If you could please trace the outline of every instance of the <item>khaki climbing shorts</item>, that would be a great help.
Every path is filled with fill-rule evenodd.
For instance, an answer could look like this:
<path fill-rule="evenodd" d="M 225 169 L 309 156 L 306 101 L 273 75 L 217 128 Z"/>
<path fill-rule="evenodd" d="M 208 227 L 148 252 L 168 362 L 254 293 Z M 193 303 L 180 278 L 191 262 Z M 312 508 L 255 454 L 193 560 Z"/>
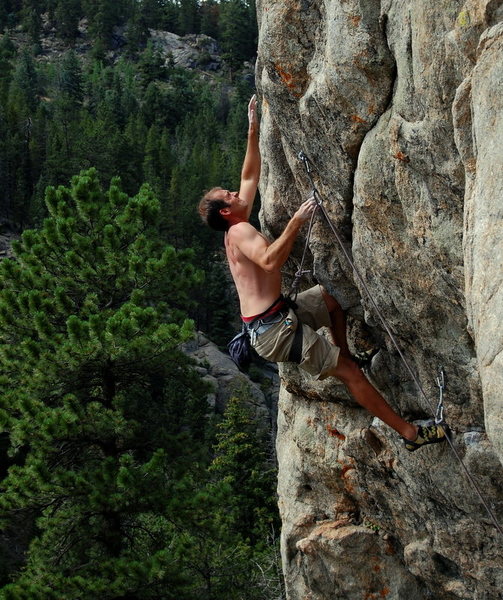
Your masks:
<path fill-rule="evenodd" d="M 328 371 L 334 368 L 337 364 L 340 349 L 315 331 L 324 326 L 331 326 L 330 317 L 319 284 L 298 295 L 296 300 L 298 307 L 295 312 L 291 309 L 265 332 L 258 335 L 252 342 L 252 346 L 261 357 L 272 362 L 287 362 L 297 327 L 302 327 L 302 359 L 299 366 L 317 379 L 325 379 L 328 375 Z"/>

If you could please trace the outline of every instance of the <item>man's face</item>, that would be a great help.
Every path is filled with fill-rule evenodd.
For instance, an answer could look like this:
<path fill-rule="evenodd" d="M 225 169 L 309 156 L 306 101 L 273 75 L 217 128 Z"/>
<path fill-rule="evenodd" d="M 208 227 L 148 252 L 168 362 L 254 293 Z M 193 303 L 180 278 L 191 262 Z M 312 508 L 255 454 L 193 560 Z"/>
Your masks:
<path fill-rule="evenodd" d="M 215 191 L 212 197 L 216 199 L 223 200 L 229 205 L 228 208 L 222 209 L 220 210 L 225 212 L 221 214 L 237 214 L 241 213 L 247 209 L 247 202 L 239 197 L 239 191 L 232 192 L 223 189 Z"/>

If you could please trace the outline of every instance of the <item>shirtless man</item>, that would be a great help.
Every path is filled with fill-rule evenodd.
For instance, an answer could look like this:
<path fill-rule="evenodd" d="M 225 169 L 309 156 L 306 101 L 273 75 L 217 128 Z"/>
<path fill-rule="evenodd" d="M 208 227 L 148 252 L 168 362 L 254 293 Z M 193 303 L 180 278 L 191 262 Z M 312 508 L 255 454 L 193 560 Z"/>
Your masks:
<path fill-rule="evenodd" d="M 281 295 L 281 268 L 288 258 L 300 229 L 310 218 L 316 207 L 315 199 L 307 199 L 294 214 L 278 239 L 271 243 L 248 222 L 256 194 L 260 175 L 261 161 L 258 142 L 258 122 L 256 114 L 256 100 L 254 95 L 248 106 L 249 129 L 246 153 L 242 168 L 239 193 L 216 187 L 206 193 L 199 205 L 199 214 L 211 228 L 225 232 L 225 247 L 230 270 L 239 295 L 241 315 L 251 334 L 252 345 L 259 355 L 267 360 L 278 362 L 290 360 L 296 330 L 301 327 L 302 351 L 298 361 L 300 367 L 320 380 L 332 375 L 343 382 L 358 403 L 398 432 L 403 437 L 407 450 L 413 451 L 427 444 L 445 441 L 445 433 L 442 427 L 434 424 L 418 425 L 405 421 L 391 408 L 380 394 L 370 383 L 351 357 L 347 346 L 344 315 L 340 306 L 320 285 L 298 295 L 295 312 Z M 334 344 L 315 332 L 322 326 L 328 326 L 332 333 Z"/>

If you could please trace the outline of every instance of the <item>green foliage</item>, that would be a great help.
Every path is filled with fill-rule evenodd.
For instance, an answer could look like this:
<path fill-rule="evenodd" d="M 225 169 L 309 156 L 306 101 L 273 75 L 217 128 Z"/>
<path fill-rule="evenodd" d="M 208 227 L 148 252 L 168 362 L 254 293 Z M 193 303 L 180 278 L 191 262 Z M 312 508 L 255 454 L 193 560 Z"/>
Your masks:
<path fill-rule="evenodd" d="M 201 33 L 216 38 L 218 37 L 218 28 L 219 12 L 220 8 L 217 0 L 207 0 L 201 3 L 200 13 L 201 15 Z"/>
<path fill-rule="evenodd" d="M 227 484 L 230 490 L 227 509 L 229 517 L 232 523 L 231 527 L 245 539 L 251 540 L 254 545 L 260 540 L 265 540 L 271 525 L 277 525 L 275 488 L 276 480 L 276 469 L 271 459 L 272 451 L 270 438 L 264 424 L 257 423 L 257 418 L 252 413 L 250 407 L 237 397 L 233 397 L 229 401 L 222 421 L 219 425 L 215 450 L 215 457 L 209 470 Z M 247 394 L 242 392 L 241 396 L 246 398 Z"/>
<path fill-rule="evenodd" d="M 172 521 L 157 518 L 158 534 L 172 540 L 172 548 L 186 582 L 190 582 L 185 589 L 188 598 L 205 598 L 209 600 L 266 600 L 283 597 L 278 548 L 278 541 L 274 534 L 278 519 L 275 503 L 275 480 L 273 463 L 268 456 L 266 436 L 252 416 L 244 401 L 232 398 L 226 408 L 214 448 L 214 458 L 208 469 L 194 469 L 192 478 L 186 478 L 178 484 L 172 498 L 174 509 Z M 249 393 L 244 388 L 239 394 L 245 399 Z"/>
<path fill-rule="evenodd" d="M 199 5 L 198 0 L 179 0 L 177 32 L 183 35 L 199 31 Z"/>
<path fill-rule="evenodd" d="M 138 64 L 138 68 L 142 76 L 143 85 L 146 87 L 156 80 L 165 78 L 167 74 L 163 59 L 158 48 L 157 49 L 150 39 L 146 48 L 140 57 Z"/>
<path fill-rule="evenodd" d="M 68 51 L 58 65 L 37 66 L 28 53 L 22 56 L 12 77 L 5 120 L 0 120 L 5 135 L 0 138 L 0 172 L 3 218 L 24 228 L 26 222 L 41 223 L 46 214 L 43 194 L 47 185 L 62 185 L 79 169 L 95 165 L 102 181 L 107 182 L 119 171 L 126 192 L 131 194 L 145 181 L 149 182 L 161 202 L 160 222 L 166 241 L 179 248 L 192 248 L 196 251 L 195 263 L 210 276 L 210 282 L 199 289 L 200 307 L 191 313 L 198 325 L 223 345 L 230 334 L 228 308 L 232 300 L 222 270 L 219 238 L 200 224 L 195 208 L 203 191 L 216 184 L 233 188 L 239 186 L 239 176 L 246 140 L 246 104 L 253 90 L 243 81 L 230 94 L 227 83 L 209 85 L 196 79 L 194 75 L 173 67 L 152 73 L 141 59 L 137 65 L 122 60 L 113 68 L 95 62 L 85 69 L 74 52 Z"/>
<path fill-rule="evenodd" d="M 83 7 L 83 11 L 89 20 L 89 30 L 94 42 L 94 55 L 98 58 L 102 58 L 102 53 L 111 45 L 113 28 L 124 20 L 126 8 L 124 0 L 116 0 L 112 2 L 109 0 L 82 0 Z"/>
<path fill-rule="evenodd" d="M 71 47 L 78 35 L 78 20 L 87 17 L 96 60 L 69 49 L 58 62 L 46 63 L 26 50 L 16 50 L 7 34 L 0 39 L 0 219 L 24 232 L 16 248 L 16 259 L 0 262 L 0 524 L 0 598 L 149 599 L 268 600 L 281 597 L 278 570 L 273 466 L 267 455 L 268 443 L 232 401 L 212 454 L 204 387 L 177 346 L 193 333 L 192 321 L 222 346 L 232 335 L 236 306 L 218 237 L 200 223 L 195 207 L 204 190 L 214 185 L 237 188 L 246 141 L 246 105 L 254 89 L 237 76 L 231 88 L 227 73 L 203 79 L 168 62 L 148 42 L 148 27 L 207 34 L 230 39 L 248 17 L 248 27 L 255 27 L 250 3 L 235 3 L 242 23 L 225 29 L 225 3 L 165 0 L 40 0 L 6 0 L 0 7 L 0 28 L 33 27 L 32 42 L 37 40 L 36 22 L 27 17 L 47 15 L 58 36 Z M 123 57 L 111 64 L 106 63 L 115 25 L 125 25 Z M 225 51 L 234 69 L 251 55 L 229 44 Z M 251 485 L 239 488 L 243 476 Z"/>
<path fill-rule="evenodd" d="M 40 44 L 41 22 L 40 5 L 34 0 L 25 0 L 21 13 L 22 23 L 25 31 L 29 34 L 31 42 L 37 46 Z"/>
<path fill-rule="evenodd" d="M 58 71 L 58 84 L 59 92 L 57 102 L 63 97 L 63 102 L 64 110 L 75 111 L 82 103 L 84 98 L 83 79 L 82 70 L 77 57 L 74 51 L 70 51 L 65 54 L 62 61 L 60 69 Z"/>
<path fill-rule="evenodd" d="M 247 3 L 242 0 L 224 0 L 220 2 L 219 36 L 227 59 L 234 69 L 245 60 L 249 59 L 254 53 L 256 46 L 256 14 L 255 3 Z"/>
<path fill-rule="evenodd" d="M 38 75 L 33 58 L 29 52 L 26 50 L 22 52 L 16 68 L 11 86 L 11 94 L 9 99 L 10 109 L 19 113 L 23 117 L 28 116 L 36 110 L 37 104 L 37 95 L 39 91 Z"/>
<path fill-rule="evenodd" d="M 57 3 L 54 13 L 54 19 L 56 26 L 56 30 L 59 37 L 64 40 L 71 43 L 75 40 L 78 34 L 78 25 L 81 12 L 81 4 L 80 0 L 66 0 L 63 2 L 61 1 Z"/>
<path fill-rule="evenodd" d="M 232 69 L 237 68 L 243 60 L 250 60 L 256 54 L 257 34 L 256 5 L 255 0 L 59 0 L 5 0 L 0 6 L 0 32 L 7 28 L 14 28 L 19 22 L 28 34 L 33 44 L 40 50 L 40 39 L 42 23 L 42 15 L 46 13 L 57 34 L 65 43 L 73 44 L 79 34 L 78 27 L 80 19 L 86 18 L 93 43 L 92 56 L 104 61 L 107 51 L 115 45 L 114 27 L 126 25 L 125 35 L 128 44 L 127 53 L 133 58 L 145 45 L 149 35 L 148 28 L 163 29 L 181 35 L 202 33 L 211 36 L 221 43 Z"/>
<path fill-rule="evenodd" d="M 86 16 L 97 62 L 69 50 L 58 63 L 37 62 L 26 48 L 17 55 L 8 35 L 0 39 L 0 182 L 0 217 L 19 229 L 40 222 L 44 215 L 43 193 L 47 185 L 64 185 L 80 169 L 96 166 L 103 181 L 108 182 L 115 173 L 120 172 L 125 190 L 131 194 L 148 178 L 166 207 L 170 202 L 169 196 L 173 174 L 185 178 L 185 172 L 198 169 L 198 175 L 190 177 L 190 201 L 193 206 L 203 190 L 215 184 L 235 185 L 244 146 L 244 125 L 227 121 L 230 107 L 236 106 L 241 114 L 253 90 L 249 87 L 245 99 L 228 88 L 228 81 L 201 81 L 193 74 L 168 64 L 153 45 L 147 43 L 147 26 L 164 27 L 170 23 L 177 32 L 181 21 L 195 23 L 182 27 L 197 34 L 203 20 L 208 32 L 221 38 L 229 57 L 233 52 L 231 41 L 237 34 L 249 50 L 229 60 L 235 68 L 256 52 L 246 40 L 254 39 L 255 33 L 245 33 L 240 29 L 246 21 L 254 27 L 253 3 L 225 3 L 188 1 L 183 3 L 154 0 L 140 2 L 101 0 L 47 0 L 43 2 L 8 2 L 8 10 L 21 22 L 31 10 L 39 16 L 47 14 L 51 24 L 66 43 L 73 44 L 79 19 Z M 155 175 L 143 172 L 148 130 L 155 124 L 161 128 L 160 135 L 169 147 L 170 162 L 165 166 L 159 165 Z M 185 151 L 178 156 L 177 145 L 189 143 L 195 127 L 200 127 L 201 115 L 210 116 L 198 136 L 198 148 L 208 146 L 214 152 L 204 172 L 200 172 L 200 166 L 188 163 Z M 134 61 L 120 60 L 113 66 L 106 66 L 103 60 L 110 45 L 115 43 L 111 32 L 116 25 L 124 25 L 127 44 L 124 51 Z M 239 145 L 229 145 L 227 137 L 235 132 L 239 137 Z M 240 15 L 235 23 L 232 10 Z M 166 216 L 173 223 L 179 219 Z"/>
<path fill-rule="evenodd" d="M 131 57 L 135 57 L 139 51 L 146 46 L 149 35 L 149 16 L 155 18 L 155 11 L 150 11 L 145 9 L 145 3 L 141 4 L 134 2 L 132 6 L 131 15 L 128 21 L 126 37 L 127 41 L 127 54 Z M 159 22 L 154 20 L 154 22 L 157 26 Z"/>
<path fill-rule="evenodd" d="M 11 39 L 8 35 L 5 35 L 0 38 L 0 106 L 4 105 L 6 98 L 13 68 L 13 65 L 11 60 L 16 54 L 16 49 Z"/>
<path fill-rule="evenodd" d="M 13 464 L 1 484 L 0 519 L 7 525 L 14 514 L 36 514 L 37 533 L 32 538 L 25 569 L 1 593 L 0 597 L 111 598 L 148 586 L 152 589 L 179 581 L 168 541 L 156 539 L 138 549 L 133 533 L 149 514 L 170 516 L 169 498 L 175 485 L 198 457 L 204 436 L 205 397 L 203 389 L 178 346 L 192 335 L 192 324 L 184 317 L 190 286 L 199 281 L 188 251 L 177 252 L 161 242 L 158 231 L 160 205 L 146 185 L 135 197 L 127 197 L 115 179 L 106 193 L 101 189 L 95 169 L 73 178 L 71 188 L 48 188 L 46 199 L 50 215 L 39 230 L 26 230 L 15 247 L 16 259 L 0 262 L 0 384 L 2 388 L 0 407 L 1 430 L 8 433 Z"/>

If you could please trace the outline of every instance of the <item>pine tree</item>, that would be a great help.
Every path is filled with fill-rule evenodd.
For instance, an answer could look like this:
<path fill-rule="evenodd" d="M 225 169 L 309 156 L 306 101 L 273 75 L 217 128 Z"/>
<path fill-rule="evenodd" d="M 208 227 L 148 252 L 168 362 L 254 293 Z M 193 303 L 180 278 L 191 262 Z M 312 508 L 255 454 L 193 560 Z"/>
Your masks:
<path fill-rule="evenodd" d="M 200 10 L 201 16 L 201 33 L 216 38 L 218 37 L 219 4 L 216 0 L 204 0 L 201 4 Z"/>
<path fill-rule="evenodd" d="M 70 43 L 74 42 L 79 33 L 78 28 L 79 20 L 81 16 L 81 4 L 80 0 L 59 0 L 55 9 L 54 19 L 58 36 Z"/>
<path fill-rule="evenodd" d="M 138 69 L 142 76 L 142 82 L 145 88 L 154 81 L 160 79 L 164 79 L 167 73 L 166 69 L 164 65 L 164 60 L 159 50 L 151 40 L 148 40 L 146 49 L 142 53 L 138 62 Z"/>
<path fill-rule="evenodd" d="M 171 527 L 169 539 L 164 536 L 173 517 L 172 495 L 183 504 L 183 496 L 177 492 L 204 442 L 206 404 L 204 390 L 177 346 L 192 335 L 192 324 L 185 319 L 191 286 L 199 280 L 188 251 L 178 252 L 162 243 L 158 231 L 160 204 L 145 185 L 135 197 L 127 197 L 115 179 L 106 193 L 101 189 L 95 169 L 73 178 L 71 187 L 47 188 L 46 202 L 50 214 L 40 230 L 26 230 L 14 248 L 16 259 L 0 262 L 0 430 L 7 433 L 13 463 L 0 485 L 0 523 L 7 526 L 14 515 L 34 516 L 37 524 L 28 549 L 25 568 L 0 593 L 2 600 L 50 598 L 68 600 L 186 598 L 187 583 L 174 550 L 177 533 Z"/>
<path fill-rule="evenodd" d="M 35 182 L 35 176 L 31 148 L 33 126 L 39 102 L 39 82 L 38 73 L 32 56 L 26 49 L 19 58 L 10 84 L 5 114 L 6 120 L 5 159 L 6 172 L 6 187 L 3 191 L 5 195 L 7 218 L 17 227 L 22 227 L 30 210 L 30 204 Z"/>
<path fill-rule="evenodd" d="M 5 105 L 12 74 L 14 67 L 12 61 L 16 54 L 16 50 L 12 41 L 8 35 L 4 35 L 0 41 L 0 106 Z"/>
<path fill-rule="evenodd" d="M 180 32 L 178 26 L 179 20 L 179 16 L 180 8 L 178 0 L 162 0 L 162 9 L 163 17 L 161 22 L 162 29 L 179 34 Z M 154 28 L 159 28 L 156 24 Z"/>
<path fill-rule="evenodd" d="M 7 25 L 8 19 L 8 15 L 7 8 L 5 4 L 6 3 L 1 3 L 0 6 L 0 32 L 3 33 Z"/>
<path fill-rule="evenodd" d="M 103 59 L 106 50 L 111 46 L 113 29 L 117 25 L 124 19 L 125 14 L 129 13 L 129 7 L 126 0 L 82 0 L 84 12 L 89 20 L 89 31 L 94 42 L 93 53 L 95 58 L 99 59 Z"/>
<path fill-rule="evenodd" d="M 269 523 L 278 523 L 275 492 L 276 480 L 275 468 L 271 456 L 270 440 L 267 436 L 267 430 L 253 417 L 250 407 L 246 405 L 243 399 L 247 397 L 246 390 L 242 390 L 240 396 L 231 398 L 226 407 L 223 420 L 219 425 L 215 455 L 210 471 L 229 486 L 231 491 L 228 501 L 228 510 L 232 515 L 233 529 L 254 544 L 261 539 L 266 540 Z"/>
<path fill-rule="evenodd" d="M 22 17 L 23 4 L 21 0 L 4 0 L 0 5 L 0 30 L 9 29 L 14 29 L 19 23 Z"/>
<path fill-rule="evenodd" d="M 232 397 L 226 408 L 214 448 L 214 458 L 206 472 L 194 472 L 195 477 L 184 480 L 178 489 L 183 502 L 178 501 L 172 524 L 179 532 L 173 543 L 180 560 L 180 567 L 192 584 L 188 590 L 190 598 L 204 598 L 208 600 L 268 600 L 281 597 L 281 571 L 279 561 L 278 540 L 270 535 L 279 522 L 275 500 L 275 480 L 273 463 L 267 456 L 267 436 L 244 401 Z M 249 389 L 237 391 L 243 398 L 249 397 Z"/>
<path fill-rule="evenodd" d="M 220 253 L 215 252 L 208 255 L 204 267 L 206 278 L 204 287 L 199 294 L 202 301 L 199 305 L 198 324 L 201 329 L 207 333 L 212 341 L 224 348 L 234 334 L 234 325 L 233 320 L 229 318 L 232 313 L 228 306 L 238 306 L 238 301 L 229 284 L 228 269 Z"/>
<path fill-rule="evenodd" d="M 83 77 L 81 66 L 76 54 L 74 51 L 70 50 L 64 55 L 61 66 L 58 70 L 58 89 L 59 93 L 57 99 L 64 98 L 65 110 L 75 111 L 81 105 L 84 98 Z"/>
<path fill-rule="evenodd" d="M 267 457 L 266 436 L 243 401 L 233 398 L 229 401 L 219 428 L 218 441 L 214 449 L 216 455 L 208 470 L 210 480 L 205 483 L 201 474 L 197 481 L 185 481 L 183 485 L 192 492 L 180 494 L 189 501 L 179 505 L 173 525 L 181 532 L 175 541 L 178 554 L 182 557 L 183 568 L 192 583 L 189 597 L 210 600 L 266 600 L 283 597 L 277 538 L 272 538 L 269 532 L 279 522 L 275 503 L 275 478 L 272 463 Z M 239 393 L 244 397 L 248 396 L 248 391 L 243 389 Z"/>
<path fill-rule="evenodd" d="M 166 3 L 161 0 L 141 0 L 139 7 L 139 12 L 147 27 L 155 29 L 159 29 L 164 17 L 164 6 Z"/>
<path fill-rule="evenodd" d="M 198 0 L 179 0 L 178 25 L 178 32 L 182 35 L 199 32 L 199 11 Z"/>
<path fill-rule="evenodd" d="M 144 1 L 141 5 L 134 1 L 129 21 L 128 19 L 126 37 L 128 46 L 126 50 L 129 57 L 136 57 L 139 51 L 145 48 L 150 34 L 149 31 L 149 11 L 144 11 Z M 159 25 L 159 19 L 158 18 L 155 25 Z"/>
<path fill-rule="evenodd" d="M 33 47 L 39 48 L 40 46 L 41 20 L 40 7 L 36 0 L 25 0 L 23 8 L 21 12 L 24 30 L 29 34 Z"/>
<path fill-rule="evenodd" d="M 11 85 L 9 102 L 11 110 L 18 113 L 22 117 L 32 117 L 37 107 L 38 102 L 39 82 L 38 74 L 34 59 L 28 50 L 24 50 L 20 55 Z"/>
<path fill-rule="evenodd" d="M 225 54 L 224 55 L 233 70 L 240 67 L 245 60 L 249 60 L 254 56 L 256 49 L 257 25 L 254 5 L 247 4 L 242 0 L 223 0 L 220 4 L 219 37 Z"/>
<path fill-rule="evenodd" d="M 159 189 L 160 185 L 159 174 L 161 167 L 159 154 L 160 138 L 160 128 L 155 124 L 150 127 L 145 148 L 145 158 L 143 164 L 143 171 L 145 180 L 155 189 Z"/>

